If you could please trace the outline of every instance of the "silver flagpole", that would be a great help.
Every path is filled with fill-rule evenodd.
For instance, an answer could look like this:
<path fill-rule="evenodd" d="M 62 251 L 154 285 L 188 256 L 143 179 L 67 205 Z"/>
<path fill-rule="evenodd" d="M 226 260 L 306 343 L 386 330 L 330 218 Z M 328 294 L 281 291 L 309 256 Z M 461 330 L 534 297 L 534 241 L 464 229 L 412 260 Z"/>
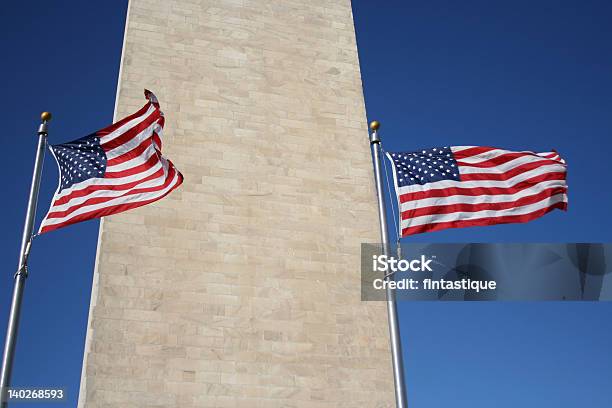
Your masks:
<path fill-rule="evenodd" d="M 32 233 L 34 225 L 39 190 L 47 138 L 47 131 L 48 123 L 51 119 L 51 115 L 48 111 L 41 114 L 42 122 L 39 127 L 38 132 L 38 144 L 34 166 L 28 203 L 20 250 L 18 269 L 14 277 L 15 282 L 7 329 L 3 358 L 0 376 L 0 395 L 1 407 L 4 408 L 8 405 L 7 396 L 8 389 L 10 383 L 16 343 L 22 299 L 25 282 L 28 274 L 27 263 L 32 237 Z"/>
<path fill-rule="evenodd" d="M 401 342 L 396 304 L 395 293 L 387 284 L 387 307 L 388 315 L 394 379 L 396 404 L 397 408 L 407 408 L 407 395 L 404 378 Z M 381 124 L 377 121 L 373 121 L 370 125 L 371 132 L 370 137 L 370 142 L 373 156 L 375 179 L 377 192 L 380 223 L 381 240 L 383 247 L 384 254 L 391 257 L 389 241 L 386 211 L 381 172 L 381 140 L 378 134 L 378 130 Z M 387 280 L 392 279 L 388 275 Z"/>

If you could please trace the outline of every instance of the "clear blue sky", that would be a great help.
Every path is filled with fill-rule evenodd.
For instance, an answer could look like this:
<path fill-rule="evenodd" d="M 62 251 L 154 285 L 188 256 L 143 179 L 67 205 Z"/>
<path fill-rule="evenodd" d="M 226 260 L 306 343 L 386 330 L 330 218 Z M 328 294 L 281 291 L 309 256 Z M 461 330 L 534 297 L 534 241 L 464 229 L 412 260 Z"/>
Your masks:
<path fill-rule="evenodd" d="M 441 145 L 480 144 L 523 150 L 558 149 L 569 163 L 570 206 L 567 214 L 557 211 L 532 223 L 435 232 L 409 238 L 424 242 L 610 242 L 612 189 L 607 177 L 611 176 L 612 114 L 612 3 L 608 1 L 386 1 L 355 0 L 353 4 L 368 117 L 382 121 L 381 133 L 387 150 L 409 150 Z M 458 407 L 608 407 L 612 396 L 612 303 L 420 303 L 399 304 L 409 398 L 413 408 Z M 78 1 L 36 2 L 7 2 L 1 15 L 0 38 L 3 54 L 0 75 L 4 80 L 0 104 L 3 122 L 1 138 L 6 151 L 0 165 L 5 176 L 0 257 L 0 331 L 3 340 L 35 147 L 35 131 L 41 109 L 54 112 L 49 139 L 54 143 L 70 140 L 107 125 L 112 119 L 126 5 L 125 1 L 95 3 Z M 93 220 L 37 238 L 32 249 L 13 383 L 17 386 L 62 386 L 68 388 L 68 406 L 76 405 L 98 226 Z M 56 165 L 47 157 L 38 218 L 44 213 L 57 183 Z"/>

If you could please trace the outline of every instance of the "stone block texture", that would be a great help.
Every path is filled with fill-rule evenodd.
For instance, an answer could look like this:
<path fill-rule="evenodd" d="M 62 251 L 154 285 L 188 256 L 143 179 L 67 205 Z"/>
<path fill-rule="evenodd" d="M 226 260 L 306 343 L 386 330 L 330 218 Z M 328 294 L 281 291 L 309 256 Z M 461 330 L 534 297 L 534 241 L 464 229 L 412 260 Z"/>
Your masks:
<path fill-rule="evenodd" d="M 186 176 L 184 184 L 166 198 L 154 204 L 104 219 L 101 224 L 79 401 L 79 407 L 145 408 L 150 407 L 207 407 L 286 408 L 392 407 L 394 400 L 385 302 L 360 302 L 360 242 L 378 242 L 378 222 L 366 120 L 350 0 L 130 0 L 117 98 L 116 119 L 128 115 L 144 105 L 143 87 L 156 92 L 166 117 L 164 152 Z"/>

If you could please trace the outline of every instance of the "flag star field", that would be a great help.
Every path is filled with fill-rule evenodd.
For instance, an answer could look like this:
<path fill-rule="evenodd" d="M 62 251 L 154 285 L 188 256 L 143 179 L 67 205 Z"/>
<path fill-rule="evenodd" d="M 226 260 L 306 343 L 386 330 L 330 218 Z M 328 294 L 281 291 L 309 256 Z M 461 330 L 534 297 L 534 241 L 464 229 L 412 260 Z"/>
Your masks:
<path fill-rule="evenodd" d="M 406 186 L 416 184 L 422 185 L 426 183 L 444 180 L 460 180 L 457 163 L 449 147 L 441 147 L 406 153 L 389 153 L 397 172 L 397 182 L 399 186 Z"/>
<path fill-rule="evenodd" d="M 60 191 L 68 188 L 77 183 L 82 182 L 95 177 L 104 177 L 107 159 L 103 149 L 100 145 L 100 139 L 94 134 L 70 142 L 53 146 L 50 146 L 59 166 L 61 175 L 60 184 Z"/>

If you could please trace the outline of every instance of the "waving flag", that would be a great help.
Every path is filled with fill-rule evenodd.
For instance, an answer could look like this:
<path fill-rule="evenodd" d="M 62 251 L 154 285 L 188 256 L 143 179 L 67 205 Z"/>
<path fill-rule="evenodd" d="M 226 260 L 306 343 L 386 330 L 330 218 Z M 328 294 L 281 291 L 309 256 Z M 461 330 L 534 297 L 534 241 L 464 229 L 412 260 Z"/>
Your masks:
<path fill-rule="evenodd" d="M 170 161 L 164 158 L 161 153 L 162 146 L 161 137 L 164 124 L 164 118 L 155 95 L 145 89 L 145 96 L 149 102 L 137 112 L 104 129 L 74 141 L 50 147 L 59 167 L 59 184 L 48 213 L 42 222 L 39 233 L 43 233 L 82 221 L 118 213 L 156 201 L 167 195 L 182 183 L 183 177 Z"/>
<path fill-rule="evenodd" d="M 555 152 L 537 153 L 528 151 L 516 152 L 489 147 L 465 146 L 453 146 L 410 152 L 386 153 L 392 164 L 399 209 L 402 236 L 444 229 L 498 224 L 528 222 L 557 208 L 567 210 L 566 162 Z"/>

